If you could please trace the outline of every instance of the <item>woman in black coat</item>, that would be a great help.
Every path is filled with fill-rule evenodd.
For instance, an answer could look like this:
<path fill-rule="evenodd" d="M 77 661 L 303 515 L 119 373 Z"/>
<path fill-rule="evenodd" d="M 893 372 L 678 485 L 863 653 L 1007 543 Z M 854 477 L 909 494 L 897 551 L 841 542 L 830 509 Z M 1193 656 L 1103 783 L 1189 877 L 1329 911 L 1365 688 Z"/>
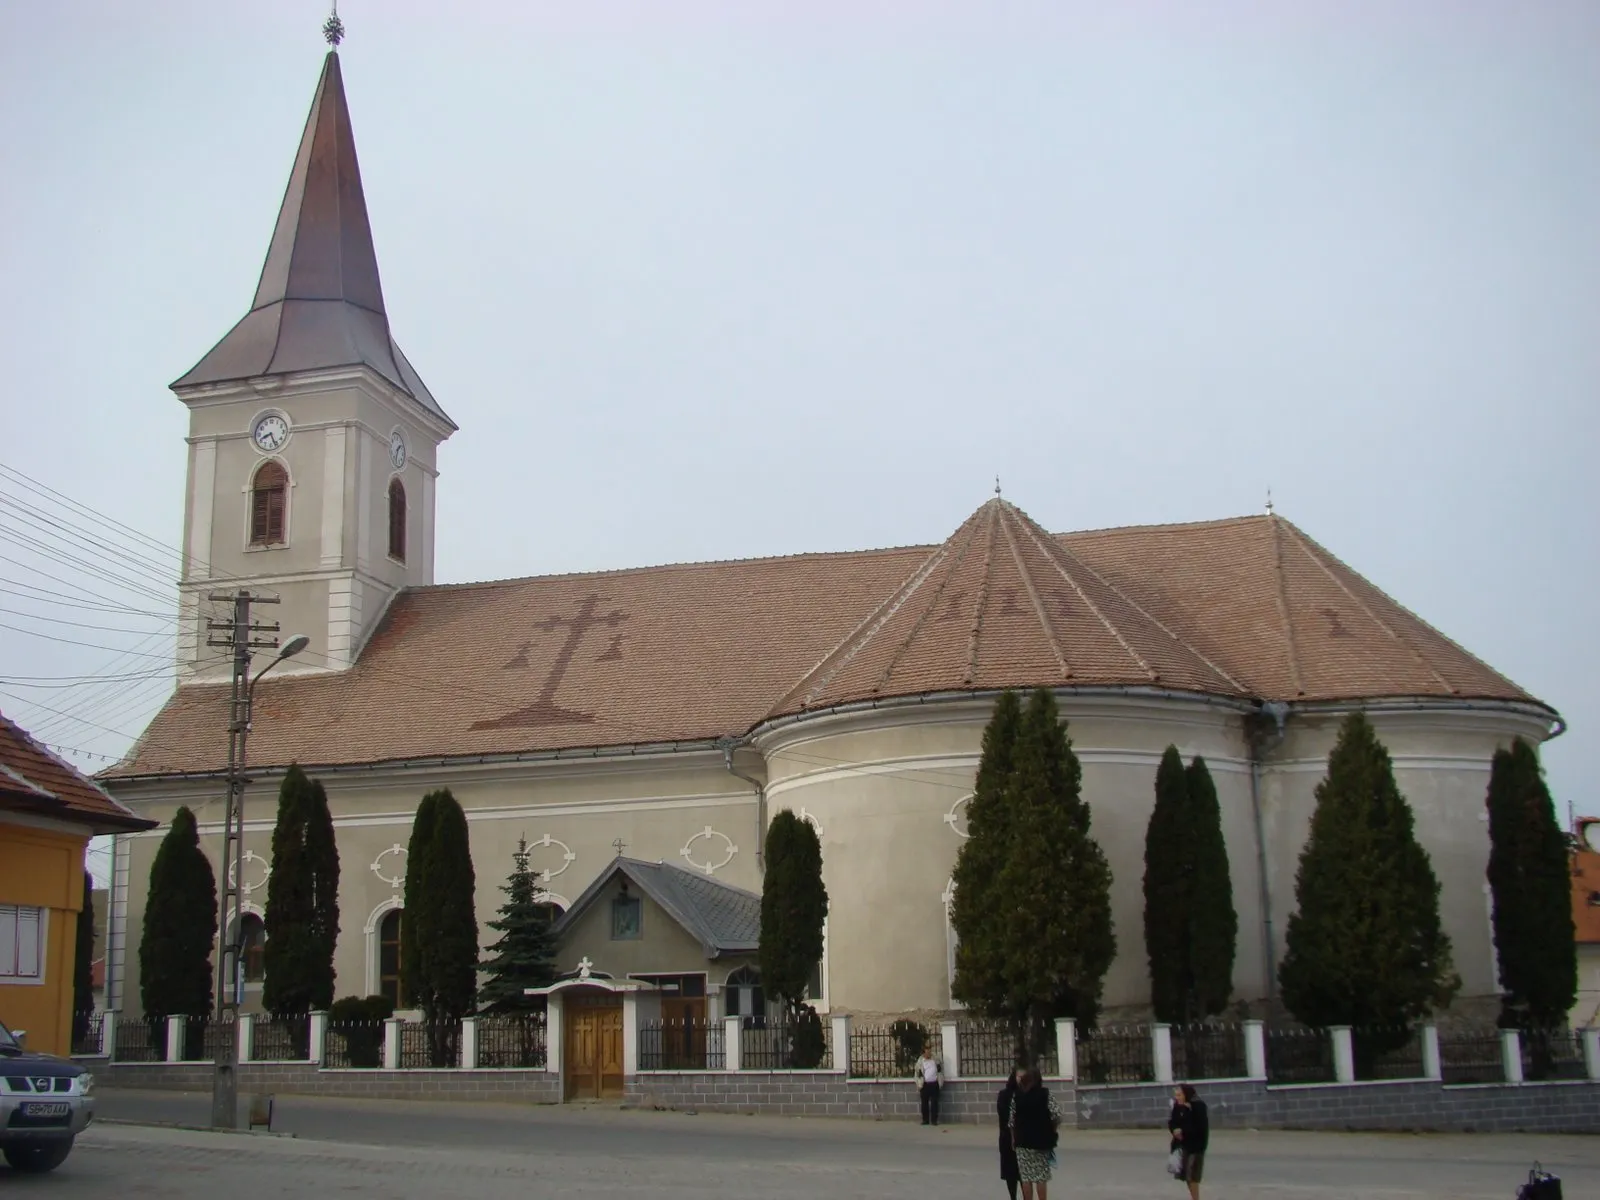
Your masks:
<path fill-rule="evenodd" d="M 1012 1103 L 1018 1089 L 1017 1068 L 1013 1070 L 998 1095 L 996 1105 L 999 1127 L 999 1137 L 1000 1175 L 1006 1185 L 1011 1200 L 1016 1200 L 1019 1176 L 1016 1152 L 1010 1126 Z"/>

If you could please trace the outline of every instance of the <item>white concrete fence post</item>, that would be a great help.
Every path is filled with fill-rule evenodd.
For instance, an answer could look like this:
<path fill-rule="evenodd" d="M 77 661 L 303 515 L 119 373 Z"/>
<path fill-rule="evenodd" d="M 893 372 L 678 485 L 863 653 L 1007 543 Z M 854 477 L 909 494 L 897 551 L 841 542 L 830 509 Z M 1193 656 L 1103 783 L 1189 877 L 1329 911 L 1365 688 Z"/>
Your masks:
<path fill-rule="evenodd" d="M 252 1061 L 254 1048 L 253 1043 L 256 1018 L 255 1014 L 239 1013 L 236 1020 L 237 1052 L 237 1062 L 244 1063 Z"/>
<path fill-rule="evenodd" d="M 314 1011 L 309 1014 L 308 1033 L 308 1061 L 321 1066 L 326 1060 L 326 1049 L 328 1014 L 324 1011 Z"/>
<path fill-rule="evenodd" d="M 385 1022 L 383 1056 L 383 1068 L 387 1070 L 396 1070 L 400 1068 L 401 1054 L 401 1030 L 405 1019 L 398 1017 L 390 1017 Z"/>
<path fill-rule="evenodd" d="M 1243 1021 L 1246 1078 L 1254 1080 L 1265 1080 L 1267 1076 L 1267 1063 L 1265 1025 L 1263 1021 L 1253 1019 Z"/>
<path fill-rule="evenodd" d="M 831 1016 L 832 1038 L 832 1057 L 833 1069 L 848 1078 L 851 1066 L 851 1018 L 849 1014 L 835 1014 Z"/>
<path fill-rule="evenodd" d="M 562 1069 L 563 1053 L 564 1001 L 562 993 L 558 992 L 548 995 L 546 1003 L 546 1072 L 559 1077 Z"/>
<path fill-rule="evenodd" d="M 1587 1028 L 1581 1031 L 1587 1077 L 1591 1080 L 1600 1080 L 1600 1028 Z"/>
<path fill-rule="evenodd" d="M 1521 1050 L 1520 1033 L 1514 1029 L 1503 1029 L 1501 1033 L 1501 1046 L 1503 1071 L 1505 1082 L 1513 1084 L 1520 1084 L 1524 1082 L 1524 1077 Z"/>
<path fill-rule="evenodd" d="M 187 1018 L 180 1016 L 168 1016 L 167 1021 L 166 1063 L 175 1063 L 183 1061 L 183 1056 Z"/>
<path fill-rule="evenodd" d="M 1355 1079 L 1352 1027 L 1343 1025 L 1330 1027 L 1328 1031 L 1332 1039 L 1333 1053 L 1336 1081 L 1342 1084 L 1354 1083 Z"/>
<path fill-rule="evenodd" d="M 728 1016 L 723 1018 L 724 1026 L 724 1048 L 725 1070 L 731 1072 L 738 1072 L 741 1068 L 742 1018 L 738 1016 Z"/>
<path fill-rule="evenodd" d="M 940 1021 L 940 1052 L 945 1080 L 955 1080 L 961 1078 L 958 1024 L 954 1021 Z"/>
<path fill-rule="evenodd" d="M 639 997 L 636 992 L 625 992 L 622 997 L 622 1064 L 624 1079 L 635 1077 L 638 1073 L 639 1053 L 640 1012 Z"/>
<path fill-rule="evenodd" d="M 1060 1018 L 1055 1021 L 1058 1076 L 1069 1081 L 1077 1079 L 1076 1041 L 1076 1024 L 1073 1018 Z"/>
<path fill-rule="evenodd" d="M 101 1051 L 103 1055 L 110 1061 L 115 1061 L 116 1051 L 116 1038 L 117 1024 L 120 1017 L 120 1010 L 109 1010 L 103 1013 L 102 1018 Z"/>
<path fill-rule="evenodd" d="M 1156 1023 L 1151 1026 L 1151 1036 L 1155 1082 L 1169 1084 L 1174 1081 L 1171 1030 L 1170 1024 Z"/>
<path fill-rule="evenodd" d="M 1437 1082 L 1442 1080 L 1442 1058 L 1438 1027 L 1434 1024 L 1428 1023 L 1421 1026 L 1420 1033 L 1423 1078 Z"/>
<path fill-rule="evenodd" d="M 460 1067 L 464 1070 L 475 1070 L 479 1064 L 478 1021 L 477 1017 L 465 1017 L 462 1021 L 460 1048 Z"/>

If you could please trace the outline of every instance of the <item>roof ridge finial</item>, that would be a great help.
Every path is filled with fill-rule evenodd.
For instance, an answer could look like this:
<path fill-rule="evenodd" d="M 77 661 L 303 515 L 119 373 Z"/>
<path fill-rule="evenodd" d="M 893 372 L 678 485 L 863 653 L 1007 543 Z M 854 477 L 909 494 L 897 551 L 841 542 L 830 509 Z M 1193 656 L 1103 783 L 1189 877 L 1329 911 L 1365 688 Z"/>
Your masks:
<path fill-rule="evenodd" d="M 994 494 L 997 498 L 1001 497 L 1002 493 L 1000 478 L 997 474 L 995 478 Z"/>
<path fill-rule="evenodd" d="M 333 0 L 330 15 L 322 27 L 322 33 L 324 38 L 335 51 L 344 38 L 345 28 L 337 12 L 337 0 Z"/>
<path fill-rule="evenodd" d="M 1275 514 L 1275 508 L 1272 496 L 1272 491 L 1269 485 L 1267 492 L 1267 496 L 1265 508 L 1266 514 L 1270 517 Z"/>

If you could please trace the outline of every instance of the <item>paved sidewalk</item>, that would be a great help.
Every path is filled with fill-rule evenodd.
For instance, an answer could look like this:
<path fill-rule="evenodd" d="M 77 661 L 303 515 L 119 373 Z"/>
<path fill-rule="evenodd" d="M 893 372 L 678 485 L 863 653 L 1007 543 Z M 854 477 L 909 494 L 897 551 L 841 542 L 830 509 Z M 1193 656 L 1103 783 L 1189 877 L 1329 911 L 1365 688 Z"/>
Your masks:
<path fill-rule="evenodd" d="M 34 1179 L 0 1171 L 4 1199 L 49 1195 L 54 1200 L 116 1195 L 184 1200 L 251 1200 L 302 1195 L 415 1200 L 505 1200 L 506 1195 L 594 1200 L 682 1200 L 759 1195 L 764 1200 L 842 1200 L 865 1196 L 910 1200 L 1001 1200 L 1005 1195 L 995 1169 L 994 1134 L 968 1126 L 927 1129 L 911 1124 L 463 1104 L 433 1105 L 282 1098 L 283 1123 L 303 1127 L 296 1138 L 100 1123 L 84 1134 L 69 1161 L 53 1176 Z M 1215 1136 L 1207 1200 L 1432 1200 L 1511 1200 L 1532 1159 L 1539 1158 L 1563 1176 L 1568 1198 L 1600 1196 L 1600 1142 L 1583 1138 L 1309 1134 L 1224 1131 Z M 1163 1175 L 1164 1142 L 1148 1131 L 1069 1133 L 1051 1195 L 1056 1200 L 1180 1200 L 1185 1193 Z M 159 1096 L 106 1093 L 112 1109 L 158 1108 Z"/>

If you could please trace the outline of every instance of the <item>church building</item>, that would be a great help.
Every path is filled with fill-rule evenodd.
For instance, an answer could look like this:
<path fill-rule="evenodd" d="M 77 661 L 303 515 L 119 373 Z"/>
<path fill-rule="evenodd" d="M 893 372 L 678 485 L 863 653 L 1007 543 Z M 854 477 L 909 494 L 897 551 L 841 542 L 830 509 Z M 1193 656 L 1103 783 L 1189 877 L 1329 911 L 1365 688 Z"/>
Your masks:
<path fill-rule="evenodd" d="M 1385 595 L 1289 521 L 1273 513 L 1184 524 L 1051 533 L 997 493 L 954 530 L 929 528 L 927 545 L 458 583 L 433 580 L 441 444 L 493 432 L 454 422 L 401 350 L 385 305 L 337 52 L 327 54 L 250 311 L 171 388 L 190 411 L 177 688 L 138 742 L 100 781 L 133 812 L 162 827 L 117 835 L 107 1004 L 138 1012 L 137 944 L 152 858 L 177 806 L 194 809 L 207 853 L 220 857 L 229 735 L 228 654 L 209 644 L 208 624 L 231 610 L 213 597 L 242 588 L 278 599 L 257 614 L 310 643 L 256 686 L 245 805 L 246 989 L 259 988 L 260 930 L 279 782 L 294 761 L 325 783 L 342 860 L 337 994 L 399 994 L 405 843 L 421 796 L 448 786 L 468 815 L 480 923 L 493 918 L 520 838 L 560 919 L 562 969 L 654 986 L 705 1016 L 752 1012 L 762 1002 L 756 957 L 764 832 L 774 811 L 791 808 L 819 832 L 832 911 L 812 990 L 819 1009 L 869 1014 L 950 1010 L 954 944 L 947 909 L 984 727 L 1001 688 L 1053 687 L 1083 767 L 1083 792 L 1112 871 L 1118 955 L 1105 983 L 1105 1004 L 1133 1012 L 1149 1000 L 1142 926 L 1143 845 L 1163 748 L 1206 757 L 1217 783 L 1240 923 L 1234 995 L 1253 1004 L 1271 997 L 1302 845 L 1339 720 L 1365 708 L 1388 748 L 1438 876 L 1464 997 L 1496 992 L 1487 895 L 1485 797 L 1492 753 L 1518 735 L 1536 745 L 1562 728 L 1558 714 Z"/>

